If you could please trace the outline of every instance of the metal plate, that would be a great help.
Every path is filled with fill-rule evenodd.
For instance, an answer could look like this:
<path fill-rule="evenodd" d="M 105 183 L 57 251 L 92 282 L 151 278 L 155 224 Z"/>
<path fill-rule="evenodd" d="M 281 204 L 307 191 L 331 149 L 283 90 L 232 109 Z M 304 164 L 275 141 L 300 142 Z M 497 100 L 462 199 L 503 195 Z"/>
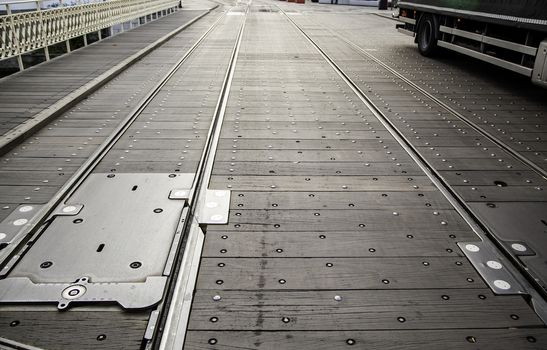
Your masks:
<path fill-rule="evenodd" d="M 7 277 L 26 277 L 37 283 L 69 283 L 83 276 L 87 276 L 94 282 L 142 282 L 151 276 L 161 276 L 185 201 L 170 200 L 169 195 L 172 189 L 190 188 L 194 174 L 91 174 L 83 186 L 69 198 L 68 203 L 81 203 L 85 206 L 77 216 L 57 216 Z"/>
<path fill-rule="evenodd" d="M 508 247 L 537 277 L 541 279 L 543 285 L 547 288 L 547 266 L 545 262 L 547 258 L 547 203 L 543 202 L 496 202 L 492 203 L 470 203 L 471 207 L 474 211 L 499 239 L 506 242 Z M 518 250 L 512 247 L 513 243 L 521 244 L 524 248 L 517 246 Z"/>
<path fill-rule="evenodd" d="M 22 205 L 18 207 L 7 217 L 0 223 L 0 246 L 2 246 L 10 244 L 15 236 L 31 223 L 33 217 L 40 209 L 41 205 Z"/>
<path fill-rule="evenodd" d="M 484 280 L 496 294 L 526 294 L 524 288 L 508 270 L 506 267 L 512 264 L 488 245 L 480 241 L 475 242 L 459 242 L 458 244 L 471 263 L 477 270 Z"/>

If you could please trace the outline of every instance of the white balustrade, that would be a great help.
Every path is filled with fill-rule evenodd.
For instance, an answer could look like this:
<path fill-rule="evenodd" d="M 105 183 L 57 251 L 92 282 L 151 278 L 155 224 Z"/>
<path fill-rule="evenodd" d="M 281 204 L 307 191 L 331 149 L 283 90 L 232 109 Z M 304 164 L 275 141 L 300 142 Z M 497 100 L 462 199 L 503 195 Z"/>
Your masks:
<path fill-rule="evenodd" d="M 70 2 L 66 0 L 64 4 L 61 0 L 58 7 L 42 9 L 43 1 L 14 1 L 7 3 L 0 3 L 0 7 L 5 5 L 7 14 L 0 17 L 0 60 L 12 57 L 19 57 L 19 65 L 22 70 L 21 55 L 38 49 L 45 48 L 47 57 L 47 47 L 77 37 L 100 30 L 166 10 L 174 8 L 179 4 L 179 0 L 113 0 L 101 2 L 84 3 L 72 6 L 67 6 Z M 34 10 L 16 13 L 12 12 L 14 5 L 23 3 L 35 3 Z"/>

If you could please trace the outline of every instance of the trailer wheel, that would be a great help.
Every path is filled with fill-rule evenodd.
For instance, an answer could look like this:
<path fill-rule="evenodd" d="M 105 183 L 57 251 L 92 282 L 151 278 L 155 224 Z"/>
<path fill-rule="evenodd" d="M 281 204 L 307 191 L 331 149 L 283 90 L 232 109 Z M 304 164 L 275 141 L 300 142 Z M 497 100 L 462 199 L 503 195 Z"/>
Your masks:
<path fill-rule="evenodd" d="M 437 48 L 437 37 L 436 39 L 437 22 L 435 17 L 426 13 L 421 19 L 419 23 L 418 31 L 417 36 L 417 40 L 419 52 L 424 56 L 428 57 L 433 55 Z"/>

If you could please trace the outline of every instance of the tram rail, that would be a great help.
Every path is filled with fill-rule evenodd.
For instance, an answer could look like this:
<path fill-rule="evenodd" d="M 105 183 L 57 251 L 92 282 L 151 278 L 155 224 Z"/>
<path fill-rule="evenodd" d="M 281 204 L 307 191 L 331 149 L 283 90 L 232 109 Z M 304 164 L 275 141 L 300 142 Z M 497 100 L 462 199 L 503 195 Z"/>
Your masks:
<path fill-rule="evenodd" d="M 420 153 L 413 145 L 384 114 L 381 109 L 374 103 L 336 62 L 334 58 L 330 57 L 313 38 L 308 35 L 281 7 L 276 6 L 287 19 L 317 50 L 322 56 L 397 141 L 426 174 L 469 225 L 481 240 L 488 250 L 496 252 L 512 279 L 519 282 L 524 289 L 519 292 L 531 295 L 531 305 L 543 321 L 547 323 L 547 303 L 545 299 L 545 291 L 538 282 L 507 248 L 496 238 L 473 212 L 466 202 L 461 199 L 451 186 L 440 174 Z M 476 126 L 459 113 L 420 87 L 349 40 L 330 30 L 331 33 L 388 70 L 410 86 L 426 96 L 439 105 L 471 126 L 490 140 L 506 149 L 510 149 L 504 143 Z M 486 269 L 475 261 L 471 262 L 494 292 L 503 294 L 504 290 L 498 287 Z M 519 155 L 519 160 L 528 165 L 543 176 L 545 172 L 542 168 L 530 162 L 515 151 L 511 150 L 511 154 L 515 153 Z M 466 257 L 471 258 L 462 244 L 461 247 Z M 522 274 L 528 278 L 522 278 Z"/>

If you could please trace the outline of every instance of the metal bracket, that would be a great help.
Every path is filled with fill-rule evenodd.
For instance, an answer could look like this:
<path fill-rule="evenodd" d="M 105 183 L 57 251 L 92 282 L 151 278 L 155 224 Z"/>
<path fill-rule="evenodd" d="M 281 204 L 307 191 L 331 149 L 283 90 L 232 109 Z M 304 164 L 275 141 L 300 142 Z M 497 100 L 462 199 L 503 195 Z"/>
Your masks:
<path fill-rule="evenodd" d="M 18 236 L 21 231 L 28 225 L 32 223 L 34 215 L 38 212 L 42 205 L 21 205 L 14 210 L 11 214 L 0 223 L 0 245 L 6 245 L 11 243 L 14 238 Z"/>
<path fill-rule="evenodd" d="M 207 189 L 205 192 L 205 196 L 204 200 L 200 202 L 196 216 L 199 224 L 228 224 L 231 193 L 229 190 L 211 190 Z"/>
<path fill-rule="evenodd" d="M 506 267 L 511 265 L 508 261 L 497 253 L 493 248 L 481 241 L 477 242 L 459 242 L 458 245 L 464 254 L 469 260 L 495 294 L 505 295 L 512 294 L 528 294 L 525 289 Z"/>
<path fill-rule="evenodd" d="M 59 310 L 66 310 L 71 302 L 116 302 L 126 309 L 142 309 L 155 305 L 162 299 L 163 289 L 167 278 L 159 276 L 149 276 L 144 283 L 92 283 L 88 277 L 81 277 L 73 283 L 33 283 L 29 278 L 23 277 L 8 278 L 0 281 L 0 299 L 4 302 L 10 303 L 33 302 L 57 302 Z"/>
<path fill-rule="evenodd" d="M 64 204 L 57 208 L 55 212 L 54 211 L 53 216 L 74 216 L 79 214 L 85 205 L 81 204 Z"/>

